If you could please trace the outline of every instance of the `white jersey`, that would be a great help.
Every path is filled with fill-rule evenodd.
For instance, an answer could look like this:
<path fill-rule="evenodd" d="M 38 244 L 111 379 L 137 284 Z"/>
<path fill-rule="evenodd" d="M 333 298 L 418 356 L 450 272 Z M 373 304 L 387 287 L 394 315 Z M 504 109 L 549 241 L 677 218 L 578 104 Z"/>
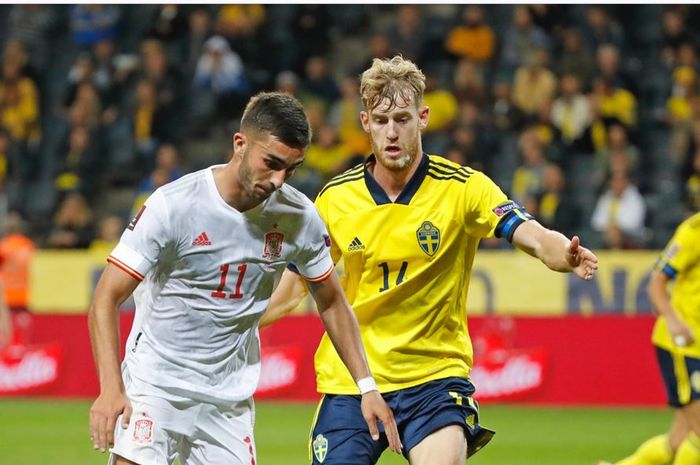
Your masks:
<path fill-rule="evenodd" d="M 260 350 L 258 322 L 285 267 L 292 266 L 308 280 L 317 282 L 327 278 L 334 268 L 329 252 L 330 239 L 312 201 L 286 183 L 259 206 L 243 213 L 226 204 L 217 190 L 211 167 L 190 174 L 155 191 L 126 229 L 108 261 L 141 281 L 135 292 L 136 316 L 127 344 L 123 368 L 132 376 L 171 396 L 215 402 L 234 402 L 251 397 L 257 385 L 260 371 Z"/>

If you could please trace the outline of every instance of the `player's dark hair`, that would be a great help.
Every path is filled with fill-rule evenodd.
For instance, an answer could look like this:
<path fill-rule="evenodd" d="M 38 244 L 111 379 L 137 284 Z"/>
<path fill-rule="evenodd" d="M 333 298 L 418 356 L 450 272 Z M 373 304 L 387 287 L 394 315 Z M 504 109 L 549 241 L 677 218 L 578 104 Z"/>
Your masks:
<path fill-rule="evenodd" d="M 276 137 L 287 146 L 295 148 L 305 148 L 311 143 L 311 129 L 309 121 L 300 102 L 292 96 L 284 93 L 276 92 L 262 92 L 252 97 L 246 107 L 241 120 L 241 131 L 266 132 Z"/>

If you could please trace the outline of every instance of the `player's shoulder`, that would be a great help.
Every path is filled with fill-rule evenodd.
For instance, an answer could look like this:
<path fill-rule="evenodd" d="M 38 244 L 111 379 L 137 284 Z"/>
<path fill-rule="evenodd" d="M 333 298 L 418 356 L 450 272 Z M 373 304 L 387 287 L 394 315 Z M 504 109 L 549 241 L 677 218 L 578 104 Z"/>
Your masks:
<path fill-rule="evenodd" d="M 207 168 L 186 174 L 181 177 L 162 186 L 158 190 L 165 198 L 191 198 L 190 195 L 192 191 L 197 189 L 206 184 Z"/>
<path fill-rule="evenodd" d="M 435 180 L 445 182 L 456 182 L 465 184 L 468 183 L 481 182 L 488 179 L 485 174 L 468 166 L 461 165 L 439 155 L 427 154 L 428 164 L 427 176 Z"/>
<path fill-rule="evenodd" d="M 329 180 L 319 193 L 319 197 L 323 196 L 329 192 L 339 192 L 348 188 L 357 182 L 363 182 L 364 178 L 365 162 L 358 164 L 334 177 Z"/>
<path fill-rule="evenodd" d="M 683 229 L 692 231 L 696 233 L 700 230 L 700 212 L 697 212 L 685 220 L 680 224 L 679 229 Z"/>

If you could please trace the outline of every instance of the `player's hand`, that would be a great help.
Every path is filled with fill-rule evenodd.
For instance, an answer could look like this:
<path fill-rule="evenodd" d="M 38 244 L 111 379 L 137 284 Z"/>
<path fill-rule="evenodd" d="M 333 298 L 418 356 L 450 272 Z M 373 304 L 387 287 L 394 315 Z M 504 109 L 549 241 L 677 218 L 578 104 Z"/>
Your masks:
<path fill-rule="evenodd" d="M 381 421 L 391 450 L 397 453 L 401 453 L 402 446 L 397 427 L 392 411 L 385 402 L 381 395 L 378 391 L 371 391 L 362 395 L 361 408 L 363 416 L 368 425 L 371 436 L 376 442 L 380 437 L 377 425 L 377 420 Z"/>
<path fill-rule="evenodd" d="M 90 410 L 90 436 L 94 449 L 104 452 L 114 444 L 114 436 L 115 424 L 118 417 L 122 415 L 121 427 L 124 429 L 128 428 L 132 411 L 131 405 L 125 393 L 116 390 L 108 392 L 101 392 L 99 396 L 93 404 Z"/>
<path fill-rule="evenodd" d="M 673 342 L 675 346 L 683 347 L 691 345 L 696 341 L 692 331 L 689 326 L 674 313 L 665 317 L 666 318 L 667 326 Z"/>
<path fill-rule="evenodd" d="M 568 249 L 566 253 L 566 260 L 570 266 L 572 271 L 579 277 L 585 280 L 589 280 L 592 279 L 598 267 L 598 257 L 588 249 L 580 245 L 580 240 L 578 236 L 574 236 L 571 241 Z"/>

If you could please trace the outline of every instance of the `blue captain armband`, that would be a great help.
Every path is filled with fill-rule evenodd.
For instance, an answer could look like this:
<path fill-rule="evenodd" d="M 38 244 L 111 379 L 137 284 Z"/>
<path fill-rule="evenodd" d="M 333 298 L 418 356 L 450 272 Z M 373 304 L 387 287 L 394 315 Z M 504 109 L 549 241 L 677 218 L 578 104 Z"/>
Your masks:
<path fill-rule="evenodd" d="M 670 279 L 675 279 L 677 272 L 672 266 L 668 264 L 664 264 L 664 265 L 661 269 L 662 272 Z"/>
<path fill-rule="evenodd" d="M 512 241 L 515 230 L 523 223 L 534 218 L 526 212 L 523 207 L 519 206 L 514 202 L 509 202 L 506 204 L 498 207 L 493 211 L 498 215 L 500 211 L 503 215 L 495 230 L 495 236 L 499 238 L 506 238 L 510 243 Z"/>

